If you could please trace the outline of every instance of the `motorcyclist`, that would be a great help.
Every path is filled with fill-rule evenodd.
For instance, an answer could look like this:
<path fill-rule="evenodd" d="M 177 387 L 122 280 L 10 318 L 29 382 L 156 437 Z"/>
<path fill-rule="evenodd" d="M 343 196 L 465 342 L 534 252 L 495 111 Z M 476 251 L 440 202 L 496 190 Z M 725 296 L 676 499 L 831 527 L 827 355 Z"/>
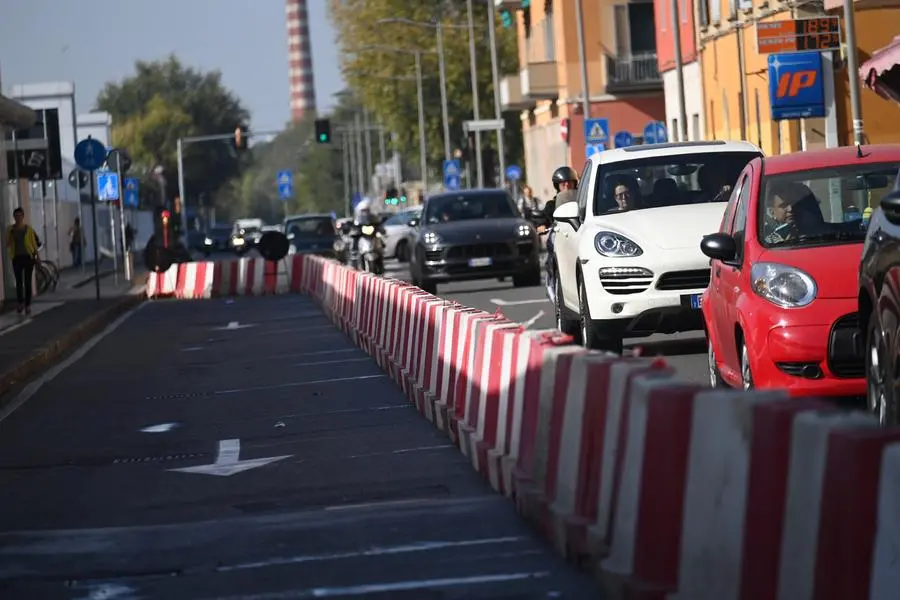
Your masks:
<path fill-rule="evenodd" d="M 555 170 L 551 178 L 554 188 L 557 192 L 556 196 L 545 204 L 544 211 L 548 221 L 551 225 L 538 227 L 538 232 L 542 233 L 550 228 L 546 244 L 547 254 L 545 267 L 547 276 L 547 289 L 552 301 L 555 301 L 556 279 L 556 266 L 554 251 L 554 244 L 555 230 L 552 226 L 552 216 L 557 206 L 577 200 L 577 194 L 578 176 L 574 169 L 568 166 L 561 166 Z"/>

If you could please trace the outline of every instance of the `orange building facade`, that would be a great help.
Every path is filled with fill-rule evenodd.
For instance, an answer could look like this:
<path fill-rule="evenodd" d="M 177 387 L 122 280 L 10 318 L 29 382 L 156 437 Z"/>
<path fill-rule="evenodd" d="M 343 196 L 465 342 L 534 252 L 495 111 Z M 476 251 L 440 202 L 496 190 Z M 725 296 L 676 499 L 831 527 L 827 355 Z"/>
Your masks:
<path fill-rule="evenodd" d="M 505 111 L 519 111 L 523 128 L 526 179 L 540 198 L 549 199 L 553 194 L 550 178 L 554 168 L 568 164 L 580 172 L 586 160 L 581 80 L 575 2 L 582 1 L 590 108 L 589 118 L 604 118 L 608 120 L 610 137 L 621 131 L 630 132 L 636 143 L 640 143 L 643 130 L 650 121 L 665 121 L 666 115 L 662 78 L 659 72 L 656 42 L 654 0 L 634 0 L 627 2 L 613 0 L 534 0 L 527 4 L 519 0 L 495 0 L 495 6 L 515 14 L 519 54 L 519 73 L 502 79 L 500 86 L 501 105 Z"/>

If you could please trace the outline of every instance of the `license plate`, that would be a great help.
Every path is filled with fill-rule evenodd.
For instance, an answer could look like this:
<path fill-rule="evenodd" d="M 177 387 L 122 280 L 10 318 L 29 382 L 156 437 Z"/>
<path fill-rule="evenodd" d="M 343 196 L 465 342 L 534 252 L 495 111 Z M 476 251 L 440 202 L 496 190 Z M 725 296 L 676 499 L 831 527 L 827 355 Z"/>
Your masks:
<path fill-rule="evenodd" d="M 690 305 L 692 309 L 700 309 L 702 305 L 702 294 L 695 294 L 690 296 Z"/>
<path fill-rule="evenodd" d="M 492 259 L 487 257 L 482 258 L 473 258 L 468 261 L 469 267 L 486 267 L 492 265 Z"/>

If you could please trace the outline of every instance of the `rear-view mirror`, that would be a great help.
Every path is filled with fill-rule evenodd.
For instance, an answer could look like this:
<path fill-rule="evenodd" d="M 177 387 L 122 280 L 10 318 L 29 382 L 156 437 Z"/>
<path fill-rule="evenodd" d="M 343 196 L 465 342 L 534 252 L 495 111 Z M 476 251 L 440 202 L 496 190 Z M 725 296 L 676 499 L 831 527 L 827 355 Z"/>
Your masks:
<path fill-rule="evenodd" d="M 852 191 L 865 190 L 874 190 L 887 188 L 890 184 L 890 180 L 886 175 L 876 174 L 869 174 L 867 175 L 860 175 L 848 181 L 846 185 L 847 189 Z"/>

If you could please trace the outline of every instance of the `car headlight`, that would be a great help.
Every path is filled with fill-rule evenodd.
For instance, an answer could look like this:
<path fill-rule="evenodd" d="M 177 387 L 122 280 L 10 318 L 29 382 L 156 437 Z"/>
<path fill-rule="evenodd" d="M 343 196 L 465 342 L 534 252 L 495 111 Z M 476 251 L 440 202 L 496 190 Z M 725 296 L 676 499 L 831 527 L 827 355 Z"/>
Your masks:
<path fill-rule="evenodd" d="M 520 224 L 517 229 L 517 233 L 519 237 L 528 237 L 532 235 L 533 231 L 531 226 L 526 224 Z"/>
<path fill-rule="evenodd" d="M 808 305 L 816 298 L 817 288 L 815 281 L 810 275 L 799 269 L 782 264 L 761 262 L 753 265 L 751 269 L 751 286 L 756 294 L 774 304 L 783 308 L 800 308 Z"/>
<path fill-rule="evenodd" d="M 244 244 L 245 242 L 245 240 L 241 238 L 234 238 L 233 240 L 233 244 L 236 246 L 240 246 Z"/>
<path fill-rule="evenodd" d="M 369 236 L 373 235 L 375 230 L 373 226 L 369 225 L 365 225 L 363 226 L 362 227 L 362 231 L 363 235 Z"/>
<path fill-rule="evenodd" d="M 621 235 L 611 232 L 603 231 L 596 234 L 594 241 L 597 252 L 606 257 L 614 257 L 618 258 L 627 257 L 636 257 L 642 255 L 642 249 L 632 241 Z"/>
<path fill-rule="evenodd" d="M 434 245 L 440 243 L 440 237 L 436 233 L 432 232 L 426 232 L 423 237 L 424 243 L 428 245 Z"/>
<path fill-rule="evenodd" d="M 211 245 L 213 244 L 213 240 L 211 238 L 207 237 L 205 237 L 204 240 L 204 245 Z"/>

